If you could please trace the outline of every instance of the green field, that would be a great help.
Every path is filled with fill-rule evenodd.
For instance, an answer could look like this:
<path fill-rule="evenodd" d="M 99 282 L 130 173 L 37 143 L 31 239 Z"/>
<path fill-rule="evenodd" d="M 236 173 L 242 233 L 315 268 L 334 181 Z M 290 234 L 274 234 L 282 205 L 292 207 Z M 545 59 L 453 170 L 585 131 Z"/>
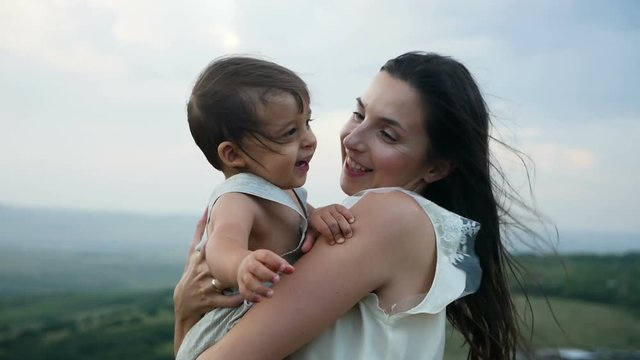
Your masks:
<path fill-rule="evenodd" d="M 0 359 L 83 359 L 87 358 L 102 359 L 166 359 L 172 357 L 173 316 L 171 290 L 140 293 L 118 293 L 58 295 L 41 297 L 12 298 L 1 302 L 0 321 Z"/>
<path fill-rule="evenodd" d="M 14 298 L 0 302 L 0 359 L 167 359 L 172 357 L 172 346 L 173 316 L 170 290 L 139 293 L 122 293 L 59 295 L 43 297 Z M 614 307 L 581 301 L 552 298 L 550 302 L 562 329 L 556 324 L 544 298 L 534 297 L 532 301 L 535 318 L 533 342 L 536 347 L 575 347 L 587 349 L 609 348 L 616 349 L 640 349 L 640 318 Z M 466 359 L 459 336 L 453 333 L 447 344 L 446 359 Z"/>
<path fill-rule="evenodd" d="M 557 298 L 549 298 L 549 305 L 544 297 L 530 297 L 532 308 L 534 315 L 533 334 L 530 338 L 534 348 L 552 347 L 577 348 L 594 351 L 603 348 L 622 350 L 632 350 L 640 348 L 640 317 L 630 314 L 626 310 L 606 305 L 582 301 Z M 445 359 L 466 359 L 465 349 L 461 347 L 462 341 L 459 335 L 453 332 L 447 342 L 446 354 Z M 518 295 L 517 302 L 524 309 L 524 297 Z M 522 330 L 525 335 L 531 334 L 531 325 Z"/>
<path fill-rule="evenodd" d="M 168 359 L 172 357 L 173 315 L 171 286 L 179 275 L 181 264 L 167 260 L 132 258 L 113 255 L 66 254 L 55 259 L 61 265 L 52 270 L 44 254 L 13 253 L 4 252 L 0 257 L 8 261 L 0 263 L 0 278 L 7 281 L 0 285 L 0 359 Z M 613 256 L 575 255 L 562 258 L 552 257 L 522 256 L 518 258 L 531 271 L 524 277 L 526 290 L 530 293 L 534 317 L 532 341 L 534 347 L 567 347 L 591 350 L 601 349 L 640 350 L 640 312 L 638 298 L 640 290 L 640 254 Z M 466 359 L 459 335 L 452 331 L 446 347 L 446 359 Z M 548 296 L 555 319 L 544 297 L 540 294 L 543 290 Z M 523 296 L 516 296 L 517 303 L 523 304 Z"/>

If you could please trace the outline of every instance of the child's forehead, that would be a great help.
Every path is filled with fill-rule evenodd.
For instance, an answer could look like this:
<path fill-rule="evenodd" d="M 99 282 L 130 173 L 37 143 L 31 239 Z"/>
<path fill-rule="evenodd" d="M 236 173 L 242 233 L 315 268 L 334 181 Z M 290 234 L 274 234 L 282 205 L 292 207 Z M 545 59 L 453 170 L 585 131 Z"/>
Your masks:
<path fill-rule="evenodd" d="M 258 103 L 264 106 L 268 106 L 272 104 L 281 104 L 290 105 L 292 104 L 299 108 L 298 100 L 295 99 L 299 98 L 292 92 L 280 89 L 274 88 L 262 88 L 258 89 L 255 89 L 254 95 Z M 301 100 L 307 108 L 308 105 L 302 94 L 300 94 Z"/>
<path fill-rule="evenodd" d="M 301 119 L 306 120 L 311 114 L 311 110 L 308 103 L 303 99 L 302 110 L 299 103 L 293 95 L 285 92 L 280 92 L 264 98 L 257 104 L 257 110 L 258 120 L 266 126 L 280 126 L 286 123 L 297 121 Z"/>

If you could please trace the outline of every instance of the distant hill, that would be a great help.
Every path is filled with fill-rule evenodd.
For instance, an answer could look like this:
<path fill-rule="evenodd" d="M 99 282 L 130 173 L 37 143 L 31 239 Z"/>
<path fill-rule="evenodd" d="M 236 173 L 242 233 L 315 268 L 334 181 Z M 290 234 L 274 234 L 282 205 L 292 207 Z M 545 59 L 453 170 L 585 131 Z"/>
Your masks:
<path fill-rule="evenodd" d="M 181 259 L 185 254 L 197 221 L 197 216 L 167 216 L 91 211 L 23 208 L 0 205 L 0 247 L 25 250 L 61 250 L 75 252 L 98 252 L 103 254 L 129 252 L 139 252 L 159 254 L 179 254 Z"/>
<path fill-rule="evenodd" d="M 629 252 L 640 252 L 640 233 L 621 233 L 599 232 L 575 231 L 561 231 L 558 247 L 558 251 L 565 254 L 570 253 L 604 253 L 619 254 Z"/>
<path fill-rule="evenodd" d="M 186 250 L 197 220 L 197 213 L 191 216 L 183 215 L 175 215 L 167 216 L 108 212 L 50 209 L 24 208 L 0 205 L 0 247 L 8 247 L 26 250 L 33 249 L 47 250 L 52 249 L 71 251 L 96 251 L 101 253 L 150 252 L 168 254 L 183 254 Z M 636 233 L 573 232 L 560 230 L 560 240 L 558 248 L 560 253 L 621 253 L 640 250 L 640 234 Z"/>

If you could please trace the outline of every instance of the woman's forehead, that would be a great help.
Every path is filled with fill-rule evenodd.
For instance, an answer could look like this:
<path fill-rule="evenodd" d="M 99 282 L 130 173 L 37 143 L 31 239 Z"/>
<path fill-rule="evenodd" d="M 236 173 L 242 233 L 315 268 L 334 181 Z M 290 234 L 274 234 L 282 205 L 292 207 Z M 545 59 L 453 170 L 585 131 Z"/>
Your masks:
<path fill-rule="evenodd" d="M 367 116 L 392 119 L 402 124 L 407 128 L 415 128 L 416 125 L 422 125 L 425 113 L 419 93 L 410 85 L 404 81 L 394 77 L 386 72 L 380 71 L 375 77 L 370 85 L 362 96 L 358 99 L 360 104 L 363 106 Z"/>

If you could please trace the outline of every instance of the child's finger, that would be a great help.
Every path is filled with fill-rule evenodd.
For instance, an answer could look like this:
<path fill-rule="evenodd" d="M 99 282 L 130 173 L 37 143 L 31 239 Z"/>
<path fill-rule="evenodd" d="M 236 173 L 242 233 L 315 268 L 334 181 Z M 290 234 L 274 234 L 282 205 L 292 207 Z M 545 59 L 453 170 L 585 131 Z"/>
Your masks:
<path fill-rule="evenodd" d="M 337 220 L 338 217 L 343 218 L 337 211 L 331 209 L 328 214 L 323 214 L 321 217 L 323 221 L 328 228 L 330 232 L 330 239 L 334 239 L 336 243 L 342 243 L 344 240 L 342 233 L 341 228 Z M 328 235 L 322 234 L 326 236 Z"/>
<path fill-rule="evenodd" d="M 249 268 L 249 271 L 254 278 L 261 282 L 270 282 L 275 283 L 279 281 L 279 275 L 261 263 L 257 262 Z"/>
<path fill-rule="evenodd" d="M 272 296 L 273 292 L 270 288 L 264 285 L 261 280 L 255 277 L 248 273 L 245 273 L 243 278 L 239 285 L 241 291 L 246 299 L 250 299 L 250 301 L 254 301 L 255 295 L 259 296 L 257 297 L 263 296 L 268 298 Z"/>
<path fill-rule="evenodd" d="M 309 252 L 313 246 L 316 240 L 319 236 L 320 235 L 318 232 L 311 228 L 309 228 L 306 233 L 301 248 L 302 252 L 305 253 Z"/>
<path fill-rule="evenodd" d="M 280 256 L 273 252 L 265 249 L 260 249 L 253 252 L 256 260 L 263 264 L 270 269 L 275 272 L 284 272 L 289 273 L 293 271 L 293 267 L 285 260 Z"/>
<path fill-rule="evenodd" d="M 261 283 L 257 283 L 252 286 L 252 290 L 254 294 L 260 296 L 260 297 L 271 298 L 273 294 L 273 290 L 270 288 Z"/>
<path fill-rule="evenodd" d="M 260 296 L 252 291 L 252 290 L 243 283 L 239 285 L 239 290 L 240 294 L 243 298 L 247 300 L 255 303 L 260 302 Z"/>
<path fill-rule="evenodd" d="M 319 237 L 321 236 L 325 238 L 327 242 L 331 245 L 335 244 L 335 238 L 333 233 L 325 221 L 324 218 L 320 217 L 320 221 L 318 221 L 314 224 L 314 228 Z M 331 218 L 330 215 L 329 218 Z"/>
<path fill-rule="evenodd" d="M 336 212 L 337 216 L 335 219 L 337 222 L 340 229 L 341 235 L 345 238 L 351 238 L 352 236 L 352 232 L 351 225 L 348 220 L 348 219 L 343 216 L 342 214 L 337 214 Z"/>
<path fill-rule="evenodd" d="M 351 227 L 351 224 L 355 222 L 355 218 L 351 213 L 349 209 L 341 205 L 335 204 L 331 212 L 338 224 L 340 228 L 341 233 L 344 238 L 351 238 L 353 234 Z"/>
<path fill-rule="evenodd" d="M 342 205 L 338 204 L 336 204 L 335 206 L 334 204 L 334 209 L 339 213 L 346 219 L 349 224 L 351 224 L 355 222 L 355 218 L 349 209 Z"/>

